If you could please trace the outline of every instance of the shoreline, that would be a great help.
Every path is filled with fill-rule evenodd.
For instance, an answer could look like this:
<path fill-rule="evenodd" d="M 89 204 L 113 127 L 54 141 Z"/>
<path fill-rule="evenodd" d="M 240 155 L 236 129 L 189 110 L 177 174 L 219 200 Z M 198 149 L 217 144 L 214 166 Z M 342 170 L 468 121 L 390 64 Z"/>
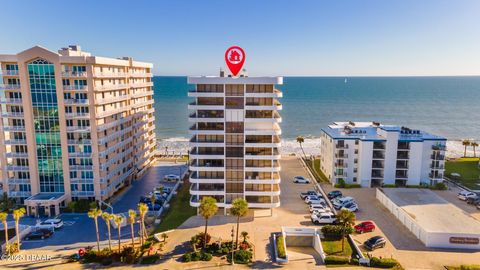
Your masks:
<path fill-rule="evenodd" d="M 159 154 L 176 155 L 183 155 L 187 154 L 189 148 L 188 144 L 189 142 L 189 138 L 178 137 L 174 138 L 169 138 L 157 139 L 157 151 Z M 464 151 L 464 147 L 461 140 L 447 140 L 447 146 L 446 157 L 451 159 L 463 157 Z M 320 148 L 321 142 L 320 138 L 304 137 L 303 149 L 307 155 L 320 155 Z M 301 153 L 301 149 L 299 145 L 296 141 L 296 139 L 282 139 L 282 143 L 281 150 L 282 154 L 286 155 L 294 153 L 296 154 Z M 467 147 L 467 156 L 473 156 L 473 147 Z M 480 146 L 477 151 L 477 154 L 480 154 Z"/>

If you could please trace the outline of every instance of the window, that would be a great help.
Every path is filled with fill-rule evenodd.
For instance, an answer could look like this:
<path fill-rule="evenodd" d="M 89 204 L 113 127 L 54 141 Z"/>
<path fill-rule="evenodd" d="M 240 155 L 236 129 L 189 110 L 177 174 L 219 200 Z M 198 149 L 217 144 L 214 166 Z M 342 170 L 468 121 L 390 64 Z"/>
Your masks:
<path fill-rule="evenodd" d="M 243 133 L 244 129 L 244 123 L 242 122 L 226 122 L 226 133 Z"/>
<path fill-rule="evenodd" d="M 75 151 L 75 146 L 73 145 L 68 145 L 68 153 L 74 153 Z"/>
<path fill-rule="evenodd" d="M 231 97 L 227 97 L 225 100 L 226 105 L 225 103 L 227 109 L 243 109 L 244 107 L 244 98 Z"/>

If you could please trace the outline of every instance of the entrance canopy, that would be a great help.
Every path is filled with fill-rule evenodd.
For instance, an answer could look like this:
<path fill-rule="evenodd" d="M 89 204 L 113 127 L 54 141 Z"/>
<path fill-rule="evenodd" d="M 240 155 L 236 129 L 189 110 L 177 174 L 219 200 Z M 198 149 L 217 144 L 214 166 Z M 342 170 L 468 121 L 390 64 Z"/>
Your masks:
<path fill-rule="evenodd" d="M 27 214 L 30 215 L 34 215 L 34 214 L 38 216 L 43 215 L 54 216 L 60 213 L 60 205 L 66 198 L 65 193 L 38 193 L 26 199 L 24 202 L 27 207 Z"/>

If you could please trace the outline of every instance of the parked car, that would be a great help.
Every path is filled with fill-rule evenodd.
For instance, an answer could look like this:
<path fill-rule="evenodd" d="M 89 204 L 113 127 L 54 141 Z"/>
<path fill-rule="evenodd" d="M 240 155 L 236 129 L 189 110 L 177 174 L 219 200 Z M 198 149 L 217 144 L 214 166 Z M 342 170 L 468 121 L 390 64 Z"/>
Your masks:
<path fill-rule="evenodd" d="M 336 190 L 329 192 L 327 195 L 328 199 L 332 200 L 338 197 L 342 197 L 343 196 L 342 192 L 338 190 Z"/>
<path fill-rule="evenodd" d="M 172 188 L 170 187 L 164 187 L 163 190 L 164 193 L 169 194 L 172 192 Z"/>
<path fill-rule="evenodd" d="M 324 204 L 326 203 L 324 199 L 320 197 L 316 196 L 311 196 L 313 197 L 307 197 L 305 200 L 306 203 L 309 204 Z"/>
<path fill-rule="evenodd" d="M 59 229 L 63 227 L 64 224 L 62 220 L 60 219 L 48 219 L 38 224 L 41 226 L 50 226 L 56 228 L 54 229 Z"/>
<path fill-rule="evenodd" d="M 152 202 L 147 202 L 146 204 L 148 208 L 149 211 L 156 211 L 160 210 L 161 206 L 161 205 L 156 203 L 154 204 L 150 203 Z"/>
<path fill-rule="evenodd" d="M 332 203 L 335 209 L 340 209 L 345 205 L 351 202 L 355 202 L 353 198 L 351 197 L 338 197 L 332 201 Z"/>
<path fill-rule="evenodd" d="M 371 221 L 364 221 L 354 226 L 354 228 L 355 232 L 359 233 L 359 234 L 367 232 L 371 232 L 375 230 L 376 228 L 375 224 Z"/>
<path fill-rule="evenodd" d="M 345 209 L 351 212 L 355 212 L 359 210 L 357 203 L 356 203 L 352 201 L 353 202 L 350 202 L 346 204 L 342 207 L 341 208 L 341 209 Z"/>
<path fill-rule="evenodd" d="M 309 191 L 300 193 L 300 196 L 302 200 L 305 200 L 306 197 L 312 195 L 312 196 L 314 195 L 318 196 L 319 195 L 316 191 L 310 190 Z"/>
<path fill-rule="evenodd" d="M 300 183 L 309 184 L 310 182 L 310 180 L 309 179 L 302 176 L 295 176 L 293 180 L 294 183 Z"/>
<path fill-rule="evenodd" d="M 309 207 L 309 211 L 312 212 L 314 212 L 316 210 L 329 209 L 326 204 L 311 204 Z"/>
<path fill-rule="evenodd" d="M 314 199 L 318 199 L 322 198 L 317 195 L 309 195 L 305 197 L 304 200 L 305 203 L 308 203 L 309 200 Z"/>
<path fill-rule="evenodd" d="M 141 196 L 139 202 L 140 203 L 144 203 L 148 205 L 150 203 L 151 205 L 151 194 L 148 196 Z M 165 200 L 163 197 L 159 197 L 155 196 L 156 197 L 155 204 L 163 204 Z"/>
<path fill-rule="evenodd" d="M 385 247 L 386 243 L 386 239 L 384 237 L 380 236 L 375 236 L 371 238 L 370 238 L 366 241 L 364 243 L 365 248 L 372 251 L 378 248 L 382 248 Z"/>
<path fill-rule="evenodd" d="M 48 229 L 38 229 L 38 230 L 31 232 L 23 239 L 27 240 L 42 239 L 44 239 L 49 238 L 53 233 L 53 231 Z"/>
<path fill-rule="evenodd" d="M 164 178 L 165 181 L 176 181 L 180 180 L 180 176 L 179 175 L 171 174 L 167 174 L 169 175 L 165 175 Z"/>
<path fill-rule="evenodd" d="M 480 209 L 480 203 L 477 203 L 476 207 L 479 211 Z"/>
<path fill-rule="evenodd" d="M 334 214 L 332 213 L 319 213 L 317 214 L 311 214 L 311 221 L 315 224 L 332 224 L 336 222 L 336 218 Z"/>
<path fill-rule="evenodd" d="M 312 214 L 319 215 L 323 213 L 326 213 L 334 215 L 334 214 L 330 209 L 326 208 L 327 209 L 317 209 L 312 212 Z"/>
<path fill-rule="evenodd" d="M 480 197 L 476 196 L 478 197 L 471 197 L 467 198 L 466 202 L 468 203 L 466 204 L 478 205 L 476 204 L 480 203 Z"/>
<path fill-rule="evenodd" d="M 477 196 L 477 194 L 476 193 L 464 190 L 464 191 L 459 192 L 457 196 L 460 200 L 466 201 L 469 198 L 476 198 Z"/>

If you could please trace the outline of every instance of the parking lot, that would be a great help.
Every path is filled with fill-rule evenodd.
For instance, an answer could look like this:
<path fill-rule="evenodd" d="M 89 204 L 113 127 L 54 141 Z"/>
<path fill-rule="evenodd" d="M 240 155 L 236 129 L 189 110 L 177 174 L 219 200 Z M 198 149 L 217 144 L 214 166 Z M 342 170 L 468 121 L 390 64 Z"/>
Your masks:
<path fill-rule="evenodd" d="M 52 250 L 75 249 L 89 245 L 96 245 L 95 227 L 93 219 L 89 218 L 86 213 L 74 214 L 67 213 L 57 216 L 64 221 L 64 225 L 62 229 L 57 230 L 50 238 L 42 240 L 34 240 L 22 241 L 22 248 L 27 250 L 37 248 Z M 131 209 L 136 209 L 140 196 L 145 195 L 152 191 L 155 187 L 161 184 L 167 187 L 173 187 L 176 183 L 163 181 L 163 177 L 168 174 L 179 174 L 184 172 L 186 168 L 185 164 L 163 163 L 158 163 L 153 167 L 139 180 L 132 183 L 131 187 L 114 199 L 113 208 L 114 213 L 124 213 Z M 101 243 L 105 246 L 108 238 L 107 229 L 103 220 L 99 217 L 99 231 Z M 128 240 L 131 238 L 131 231 L 129 226 L 121 228 L 121 238 Z M 35 225 L 37 220 L 31 217 L 25 217 L 21 219 L 21 224 L 30 225 Z M 118 239 L 117 230 L 111 230 L 112 239 Z M 135 233 L 137 233 L 139 227 L 137 223 L 135 226 Z M 48 218 L 41 218 L 44 220 Z"/>

